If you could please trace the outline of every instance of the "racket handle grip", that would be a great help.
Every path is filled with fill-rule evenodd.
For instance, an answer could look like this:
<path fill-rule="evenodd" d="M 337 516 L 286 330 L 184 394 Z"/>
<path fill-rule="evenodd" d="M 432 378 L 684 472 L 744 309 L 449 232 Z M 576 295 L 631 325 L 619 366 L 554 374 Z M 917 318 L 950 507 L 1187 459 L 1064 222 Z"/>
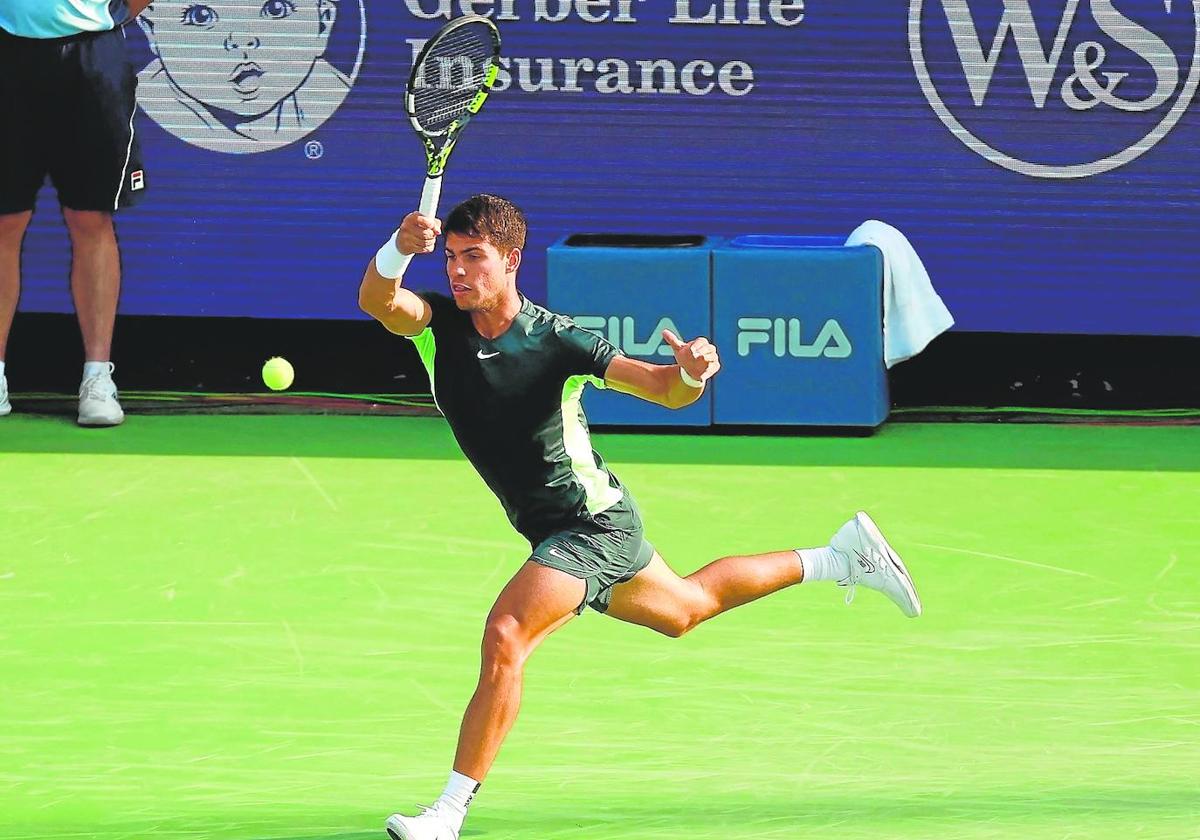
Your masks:
<path fill-rule="evenodd" d="M 423 216 L 436 216 L 440 198 L 442 179 L 438 177 L 427 177 L 424 184 L 418 211 Z M 383 276 L 394 279 L 403 277 L 413 257 L 413 254 L 399 254 L 399 260 L 391 270 L 386 273 L 382 272 Z"/>
<path fill-rule="evenodd" d="M 441 175 L 434 177 L 427 177 L 424 184 L 418 210 L 421 215 L 432 217 L 436 215 L 439 203 L 442 183 Z"/>

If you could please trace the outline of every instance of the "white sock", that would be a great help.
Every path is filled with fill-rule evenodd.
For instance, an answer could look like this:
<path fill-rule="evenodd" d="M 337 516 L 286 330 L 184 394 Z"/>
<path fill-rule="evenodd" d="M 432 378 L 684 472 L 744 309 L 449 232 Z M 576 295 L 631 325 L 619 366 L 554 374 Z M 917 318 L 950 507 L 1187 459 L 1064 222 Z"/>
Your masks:
<path fill-rule="evenodd" d="M 83 369 L 83 379 L 85 380 L 93 376 L 108 372 L 109 361 L 105 361 L 85 361 Z"/>
<path fill-rule="evenodd" d="M 0 377 L 5 377 L 5 362 L 2 360 L 0 360 Z"/>
<path fill-rule="evenodd" d="M 456 829 L 460 829 L 470 803 L 480 788 L 480 783 L 469 777 L 455 771 L 451 771 L 447 784 L 438 801 L 448 805 L 457 819 Z"/>
<path fill-rule="evenodd" d="M 839 581 L 846 579 L 850 573 L 848 559 L 828 546 L 819 548 L 803 549 L 795 549 L 796 554 L 800 557 L 803 569 L 803 583 L 832 580 Z"/>

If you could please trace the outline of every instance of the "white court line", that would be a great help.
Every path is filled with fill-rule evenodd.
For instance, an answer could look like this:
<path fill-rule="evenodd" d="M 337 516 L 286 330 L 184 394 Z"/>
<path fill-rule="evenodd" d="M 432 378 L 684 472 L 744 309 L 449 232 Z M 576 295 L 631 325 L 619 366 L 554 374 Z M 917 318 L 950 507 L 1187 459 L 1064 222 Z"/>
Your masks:
<path fill-rule="evenodd" d="M 298 459 L 292 456 L 291 460 L 323 497 L 330 507 L 335 511 L 339 510 L 338 506 L 303 463 Z"/>
<path fill-rule="evenodd" d="M 1034 562 L 1012 557 L 934 544 L 910 543 L 918 546 L 974 556 L 1002 560 L 1018 564 L 1075 576 L 1083 577 L 1095 580 L 1103 580 L 1093 575 L 1078 571 Z"/>

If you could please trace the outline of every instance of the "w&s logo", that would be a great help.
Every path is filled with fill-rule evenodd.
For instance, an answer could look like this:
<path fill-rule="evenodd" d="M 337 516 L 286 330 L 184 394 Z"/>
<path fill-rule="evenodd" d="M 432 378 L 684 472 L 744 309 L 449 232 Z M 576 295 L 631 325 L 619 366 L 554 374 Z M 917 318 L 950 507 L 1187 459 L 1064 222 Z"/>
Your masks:
<path fill-rule="evenodd" d="M 926 99 L 941 121 L 968 148 L 995 164 L 1026 175 L 1044 178 L 1083 178 L 1113 170 L 1145 154 L 1167 136 L 1193 101 L 1200 78 L 1200 0 L 909 0 L 909 43 L 914 68 Z"/>

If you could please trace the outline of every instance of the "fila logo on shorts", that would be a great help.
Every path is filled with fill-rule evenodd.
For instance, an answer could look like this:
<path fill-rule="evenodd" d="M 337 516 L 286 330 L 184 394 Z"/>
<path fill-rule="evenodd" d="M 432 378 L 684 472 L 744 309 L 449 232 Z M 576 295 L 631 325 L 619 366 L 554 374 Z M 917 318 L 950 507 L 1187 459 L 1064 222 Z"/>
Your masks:
<path fill-rule="evenodd" d="M 144 170 L 139 169 L 130 173 L 130 191 L 136 191 L 144 188 Z"/>

